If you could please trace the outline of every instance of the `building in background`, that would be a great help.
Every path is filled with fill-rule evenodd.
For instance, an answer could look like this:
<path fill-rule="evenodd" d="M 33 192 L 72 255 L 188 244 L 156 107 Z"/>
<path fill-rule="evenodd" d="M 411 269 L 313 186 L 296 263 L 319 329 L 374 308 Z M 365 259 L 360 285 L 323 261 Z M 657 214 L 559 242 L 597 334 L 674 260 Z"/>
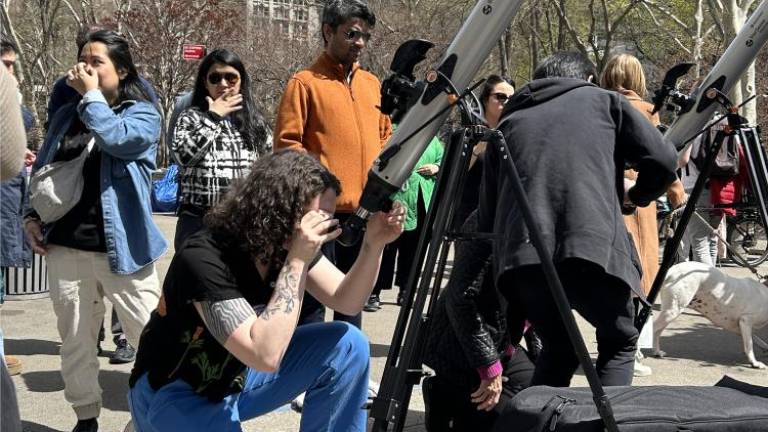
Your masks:
<path fill-rule="evenodd" d="M 320 16 L 322 12 L 323 2 L 314 0 L 246 0 L 249 29 L 253 26 L 268 24 L 273 26 L 281 34 L 296 40 L 307 40 L 320 33 Z"/>

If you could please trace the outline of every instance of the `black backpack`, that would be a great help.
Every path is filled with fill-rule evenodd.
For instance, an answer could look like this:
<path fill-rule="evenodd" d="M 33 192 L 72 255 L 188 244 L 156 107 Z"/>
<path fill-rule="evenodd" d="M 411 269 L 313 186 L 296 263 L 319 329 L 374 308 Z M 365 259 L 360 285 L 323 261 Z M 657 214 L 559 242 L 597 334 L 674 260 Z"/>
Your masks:
<path fill-rule="evenodd" d="M 711 178 L 728 178 L 736 176 L 739 174 L 740 157 L 739 152 L 739 142 L 736 135 L 728 135 L 722 130 L 718 130 L 714 136 L 714 140 L 724 135 L 724 141 L 715 159 L 711 174 Z M 711 133 L 705 133 L 702 141 L 696 154 L 692 156 L 692 161 L 700 172 L 703 171 L 706 158 L 711 148 L 713 138 Z"/>

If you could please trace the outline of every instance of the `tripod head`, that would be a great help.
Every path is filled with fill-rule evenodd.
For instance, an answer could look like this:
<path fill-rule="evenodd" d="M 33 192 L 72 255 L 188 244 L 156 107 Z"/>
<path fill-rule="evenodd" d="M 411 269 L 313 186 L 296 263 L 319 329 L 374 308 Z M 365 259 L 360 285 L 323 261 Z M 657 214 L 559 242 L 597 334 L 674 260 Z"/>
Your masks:
<path fill-rule="evenodd" d="M 693 63 L 681 63 L 668 70 L 663 80 L 661 88 L 655 92 L 653 99 L 654 108 L 652 114 L 659 112 L 664 105 L 670 110 L 674 111 L 679 114 L 689 111 L 695 102 L 692 98 L 682 93 L 678 89 L 678 83 L 679 79 L 686 75 L 695 64 Z"/>
<path fill-rule="evenodd" d="M 393 122 L 398 123 L 409 109 L 414 105 L 426 86 L 423 82 L 415 81 L 414 70 L 417 64 L 424 60 L 428 51 L 435 45 L 427 40 L 409 40 L 402 44 L 397 50 L 390 65 L 391 75 L 383 81 L 381 91 L 381 112 L 392 117 Z"/>
<path fill-rule="evenodd" d="M 687 109 L 680 111 L 672 124 L 664 135 L 667 140 L 675 146 L 678 152 L 682 152 L 696 136 L 700 134 L 703 128 L 712 117 L 717 107 L 716 99 L 707 98 L 706 93 L 713 88 L 727 95 L 734 87 L 749 66 L 755 59 L 768 40 L 768 26 L 766 22 L 768 15 L 768 0 L 762 0 L 752 13 L 750 17 L 730 44 L 725 52 L 702 82 L 698 89 L 691 94 L 692 104 L 688 101 L 683 102 Z"/>

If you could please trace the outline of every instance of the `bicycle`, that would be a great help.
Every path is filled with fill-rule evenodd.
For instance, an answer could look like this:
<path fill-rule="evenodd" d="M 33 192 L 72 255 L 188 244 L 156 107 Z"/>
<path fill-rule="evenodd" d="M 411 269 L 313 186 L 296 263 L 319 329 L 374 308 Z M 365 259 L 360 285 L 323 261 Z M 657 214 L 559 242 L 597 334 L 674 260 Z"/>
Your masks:
<path fill-rule="evenodd" d="M 733 262 L 741 266 L 746 267 L 747 263 L 752 266 L 756 266 L 762 263 L 768 259 L 768 234 L 758 211 L 757 206 L 749 205 L 737 207 L 737 212 L 736 216 L 729 216 L 726 218 L 727 224 L 727 234 L 726 239 L 746 260 L 746 262 L 740 257 L 730 251 L 728 253 L 728 258 Z"/>

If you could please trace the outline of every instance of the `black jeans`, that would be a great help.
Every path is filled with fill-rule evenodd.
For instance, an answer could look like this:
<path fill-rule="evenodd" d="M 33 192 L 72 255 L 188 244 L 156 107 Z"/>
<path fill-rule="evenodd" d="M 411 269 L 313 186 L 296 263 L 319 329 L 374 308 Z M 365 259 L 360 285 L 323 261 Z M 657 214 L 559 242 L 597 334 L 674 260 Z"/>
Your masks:
<path fill-rule="evenodd" d="M 179 210 L 175 234 L 174 241 L 174 247 L 177 252 L 180 249 L 185 240 L 190 236 L 203 228 L 204 224 L 203 219 L 205 212 L 203 209 L 195 206 L 182 205 Z"/>
<path fill-rule="evenodd" d="M 362 243 L 362 240 L 351 247 L 345 247 L 335 242 L 330 242 L 323 245 L 322 250 L 324 255 L 339 268 L 342 272 L 347 273 L 354 263 L 359 254 Z M 298 324 L 300 325 L 324 321 L 325 311 L 325 307 L 310 294 L 305 292 Z M 351 324 L 360 329 L 362 328 L 362 313 L 352 316 L 347 315 L 334 311 L 334 321 L 343 321 Z M 334 216 L 343 224 L 350 215 L 345 213 L 338 213 Z"/>
<path fill-rule="evenodd" d="M 604 386 L 632 385 L 634 355 L 638 334 L 633 322 L 634 314 L 630 288 L 625 282 L 606 273 L 596 264 L 581 259 L 568 259 L 556 265 L 559 276 L 572 307 L 595 328 L 598 347 L 597 372 Z M 557 387 L 569 387 L 571 378 L 579 364 L 575 352 L 551 295 L 541 265 L 532 265 L 511 270 L 502 275 L 499 289 L 510 302 L 522 302 L 529 320 L 541 337 L 543 348 L 536 363 L 536 368 L 531 385 L 547 385 Z"/>
<path fill-rule="evenodd" d="M 512 399 L 518 393 L 529 386 L 534 372 L 534 366 L 525 350 L 519 347 L 517 352 L 510 357 L 501 358 L 503 369 L 502 376 L 506 378 L 502 385 L 502 391 L 498 404 L 490 411 L 477 411 L 477 404 L 472 402 L 470 395 L 477 390 L 480 383 L 479 376 L 475 370 L 465 371 L 472 377 L 468 386 L 456 384 L 459 379 L 450 374 L 442 374 L 438 373 L 433 377 L 425 379 L 422 386 L 425 400 L 426 416 L 426 429 L 430 432 L 455 431 L 468 431 L 479 432 L 491 430 L 497 418 L 511 408 Z"/>

